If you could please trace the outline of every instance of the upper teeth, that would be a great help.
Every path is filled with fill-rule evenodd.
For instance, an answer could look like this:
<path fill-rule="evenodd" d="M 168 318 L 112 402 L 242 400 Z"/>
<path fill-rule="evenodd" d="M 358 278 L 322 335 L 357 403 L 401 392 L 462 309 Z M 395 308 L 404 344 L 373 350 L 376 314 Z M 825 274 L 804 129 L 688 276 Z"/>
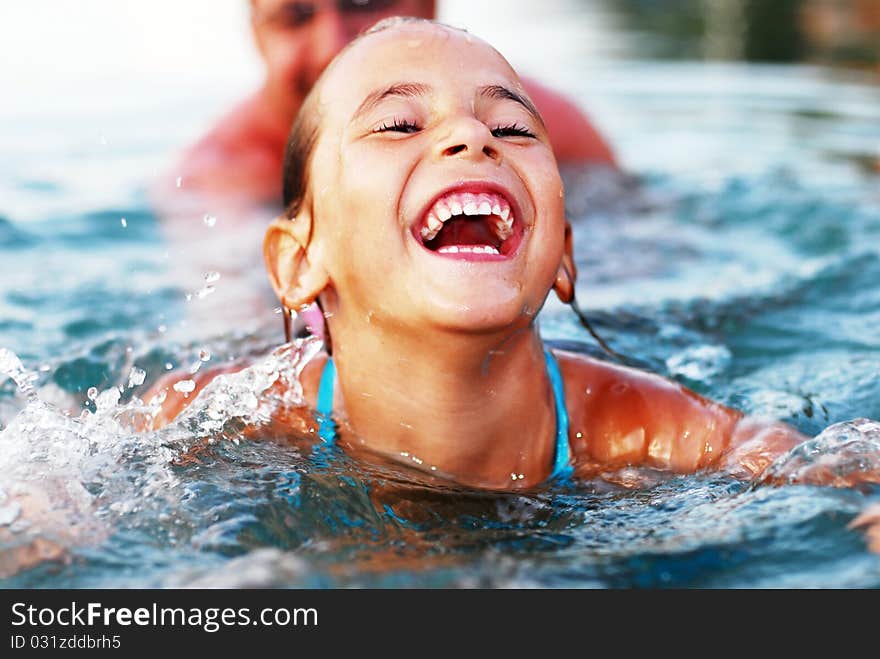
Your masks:
<path fill-rule="evenodd" d="M 503 241 L 511 236 L 514 219 L 511 213 L 510 205 L 504 197 L 494 193 L 453 192 L 438 199 L 426 215 L 425 223 L 420 230 L 423 241 L 427 242 L 435 238 L 446 221 L 457 216 L 492 215 L 491 224 L 498 238 Z"/>

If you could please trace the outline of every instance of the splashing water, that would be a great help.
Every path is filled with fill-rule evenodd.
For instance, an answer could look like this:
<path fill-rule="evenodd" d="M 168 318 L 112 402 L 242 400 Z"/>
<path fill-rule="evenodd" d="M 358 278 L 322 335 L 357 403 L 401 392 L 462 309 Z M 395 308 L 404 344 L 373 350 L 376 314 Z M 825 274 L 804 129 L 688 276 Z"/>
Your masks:
<path fill-rule="evenodd" d="M 0 375 L 10 378 L 15 384 L 21 393 L 31 396 L 35 396 L 34 388 L 34 384 L 38 379 L 38 375 L 25 369 L 19 358 L 11 351 L 5 348 L 0 348 Z"/>
<path fill-rule="evenodd" d="M 146 404 L 136 397 L 120 405 L 121 389 L 113 386 L 93 396 L 94 412 L 85 411 L 76 417 L 41 400 L 34 392 L 35 375 L 24 369 L 12 351 L 0 352 L 3 374 L 14 378 L 22 391 L 31 394 L 28 403 L 0 433 L 0 527 L 7 526 L 19 551 L 20 567 L 27 567 L 33 559 L 62 557 L 70 546 L 79 546 L 105 539 L 124 517 L 127 529 L 141 525 L 144 514 L 150 522 L 172 519 L 179 525 L 187 517 L 175 509 L 187 487 L 176 474 L 176 465 L 206 437 L 208 445 L 224 441 L 239 442 L 238 429 L 263 424 L 279 405 L 302 405 L 299 371 L 316 349 L 317 341 L 283 347 L 262 361 L 235 374 L 218 376 L 189 409 L 170 425 L 159 431 L 140 431 L 149 427 L 165 396 L 159 395 Z M 7 555 L 0 565 L 0 574 L 17 572 L 6 549 Z M 266 396 L 270 387 L 281 379 L 285 393 L 280 396 Z M 11 539 L 0 534 L 2 542 Z"/>
<path fill-rule="evenodd" d="M 767 470 L 761 480 L 767 483 L 800 483 L 849 485 L 855 482 L 880 483 L 880 423 L 867 419 L 857 419 L 830 426 L 813 439 L 804 442 L 776 460 Z"/>
<path fill-rule="evenodd" d="M 426 483 L 404 465 L 372 466 L 320 445 L 309 422 L 278 427 L 270 418 L 303 405 L 298 374 L 322 346 L 313 340 L 279 347 L 281 328 L 259 264 L 259 237 L 238 238 L 233 217 L 207 207 L 192 212 L 193 242 L 183 249 L 170 240 L 141 193 L 159 152 L 139 143 L 107 145 L 101 177 L 82 177 L 76 140 L 36 159 L 27 148 L 0 153 L 0 259 L 0 530 L 0 583 L 5 587 L 254 586 L 879 587 L 880 563 L 848 523 L 880 494 L 875 480 L 880 452 L 880 317 L 880 207 L 875 176 L 864 169 L 866 145 L 880 141 L 877 89 L 853 82 L 824 80 L 800 68 L 758 74 L 731 68 L 715 71 L 710 91 L 687 64 L 676 68 L 676 93 L 658 90 L 654 67 L 631 64 L 588 77 L 576 66 L 558 75 L 597 115 L 638 177 L 590 168 L 566 173 L 566 206 L 574 227 L 579 299 L 596 328 L 613 347 L 647 367 L 746 412 L 780 417 L 814 438 L 775 461 L 759 483 L 747 483 L 709 472 L 685 477 L 634 469 L 530 492 L 496 493 Z M 551 297 L 538 318 L 549 344 L 601 356 L 573 316 Z M 164 396 L 185 393 L 190 406 L 175 422 L 157 431 L 150 427 Z M 155 384 L 172 371 L 190 384 L 155 395 Z M 222 373 L 199 392 L 195 388 L 212 368 Z M 816 487 L 819 476 L 856 487 Z M 839 101 L 839 111 L 820 115 L 828 99 Z M 250 231 L 261 235 L 271 210 Z M 214 251 L 217 237 L 235 249 Z"/>

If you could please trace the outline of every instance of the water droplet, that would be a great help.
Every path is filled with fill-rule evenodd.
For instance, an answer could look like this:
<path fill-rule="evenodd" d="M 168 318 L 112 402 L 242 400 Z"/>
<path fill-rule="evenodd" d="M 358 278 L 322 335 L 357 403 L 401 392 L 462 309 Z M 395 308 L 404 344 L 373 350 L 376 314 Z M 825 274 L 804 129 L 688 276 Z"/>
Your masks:
<path fill-rule="evenodd" d="M 169 370 L 173 369 L 173 364 L 170 362 L 166 362 L 164 366 L 165 368 L 165 370 Z"/>
<path fill-rule="evenodd" d="M 207 214 L 203 216 L 203 221 L 205 225 L 211 228 L 215 226 L 217 219 L 214 215 Z"/>
<path fill-rule="evenodd" d="M 120 220 L 121 226 L 124 228 L 128 227 L 127 226 L 127 221 L 125 217 L 122 217 Z"/>
<path fill-rule="evenodd" d="M 177 177 L 176 182 L 176 187 L 181 189 L 183 181 L 182 177 Z"/>
<path fill-rule="evenodd" d="M 128 387 L 140 386 L 145 380 L 146 375 L 146 371 L 140 368 L 133 366 L 130 371 L 128 378 Z"/>
<path fill-rule="evenodd" d="M 211 285 L 206 285 L 196 293 L 196 297 L 202 299 L 216 291 L 215 287 Z"/>
<path fill-rule="evenodd" d="M 106 411 L 116 407 L 120 398 L 120 389 L 116 387 L 112 387 L 100 393 L 95 400 L 95 405 L 98 412 Z"/>
<path fill-rule="evenodd" d="M 9 526 L 18 518 L 21 511 L 21 505 L 17 502 L 13 502 L 8 505 L 0 507 L 0 526 Z"/>
<path fill-rule="evenodd" d="M 194 381 L 189 379 L 187 380 L 183 380 L 178 382 L 173 385 L 173 389 L 181 393 L 188 394 L 195 390 L 196 385 Z"/>
<path fill-rule="evenodd" d="M 98 392 L 97 388 L 93 386 L 94 387 L 90 387 L 87 391 L 87 395 L 88 399 L 93 401 L 97 398 Z"/>
<path fill-rule="evenodd" d="M 215 271 L 210 271 L 205 274 L 204 278 L 206 283 L 210 284 L 218 281 L 221 277 L 220 273 Z"/>
<path fill-rule="evenodd" d="M 16 354 L 5 348 L 0 348 L 0 376 L 10 377 L 15 383 L 20 392 L 25 393 L 33 393 L 33 385 L 38 378 L 37 374 L 26 369 Z"/>
<path fill-rule="evenodd" d="M 201 368 L 202 362 L 200 361 L 196 361 L 192 363 L 188 370 L 190 374 L 195 374 Z"/>
<path fill-rule="evenodd" d="M 43 364 L 39 366 L 39 371 L 42 372 L 48 372 L 51 368 L 52 367 L 48 364 Z"/>
<path fill-rule="evenodd" d="M 282 307 L 275 307 L 272 311 L 276 314 L 281 314 L 283 310 L 282 311 Z"/>
<path fill-rule="evenodd" d="M 206 362 L 210 360 L 211 356 L 210 352 L 206 349 L 202 349 L 199 353 L 199 358 L 202 362 Z"/>
<path fill-rule="evenodd" d="M 164 334 L 167 330 L 167 326 L 163 324 L 161 324 L 157 327 L 157 331 L 160 333 Z"/>

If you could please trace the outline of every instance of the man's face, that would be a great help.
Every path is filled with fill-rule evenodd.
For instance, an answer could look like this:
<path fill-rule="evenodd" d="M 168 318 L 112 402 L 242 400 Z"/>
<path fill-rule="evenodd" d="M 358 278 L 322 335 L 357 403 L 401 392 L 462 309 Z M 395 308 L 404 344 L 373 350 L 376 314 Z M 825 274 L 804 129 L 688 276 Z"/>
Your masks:
<path fill-rule="evenodd" d="M 274 108 L 284 114 L 286 122 L 292 122 L 304 99 L 324 69 L 340 50 L 361 32 L 377 21 L 390 16 L 401 15 L 433 18 L 435 3 L 431 0 L 254 0 L 252 4 L 252 24 L 257 45 L 266 66 L 266 90 Z"/>

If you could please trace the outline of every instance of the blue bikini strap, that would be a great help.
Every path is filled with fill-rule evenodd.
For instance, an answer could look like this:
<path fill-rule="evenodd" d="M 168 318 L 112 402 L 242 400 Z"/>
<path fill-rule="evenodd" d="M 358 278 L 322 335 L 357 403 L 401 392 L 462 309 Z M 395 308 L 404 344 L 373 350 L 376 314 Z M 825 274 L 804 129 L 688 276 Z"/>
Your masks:
<path fill-rule="evenodd" d="M 569 477 L 573 472 L 568 435 L 569 419 L 567 413 L 563 380 L 557 362 L 549 349 L 545 347 L 544 351 L 548 374 L 553 388 L 556 413 L 556 440 L 553 470 L 549 479 Z"/>
<path fill-rule="evenodd" d="M 328 444 L 334 444 L 336 437 L 336 427 L 332 419 L 334 390 L 336 371 L 332 357 L 328 357 L 323 370 L 319 386 L 316 409 L 319 425 L 319 436 Z"/>
<path fill-rule="evenodd" d="M 550 350 L 546 347 L 544 350 L 546 366 L 554 394 L 556 417 L 556 437 L 554 463 L 550 479 L 569 477 L 573 472 L 568 435 L 569 420 L 565 404 L 564 383 L 557 363 Z M 336 372 L 332 357 L 328 357 L 323 370 L 319 386 L 316 409 L 319 423 L 319 436 L 328 444 L 334 444 L 336 437 L 336 428 L 332 418 L 334 391 Z"/>

